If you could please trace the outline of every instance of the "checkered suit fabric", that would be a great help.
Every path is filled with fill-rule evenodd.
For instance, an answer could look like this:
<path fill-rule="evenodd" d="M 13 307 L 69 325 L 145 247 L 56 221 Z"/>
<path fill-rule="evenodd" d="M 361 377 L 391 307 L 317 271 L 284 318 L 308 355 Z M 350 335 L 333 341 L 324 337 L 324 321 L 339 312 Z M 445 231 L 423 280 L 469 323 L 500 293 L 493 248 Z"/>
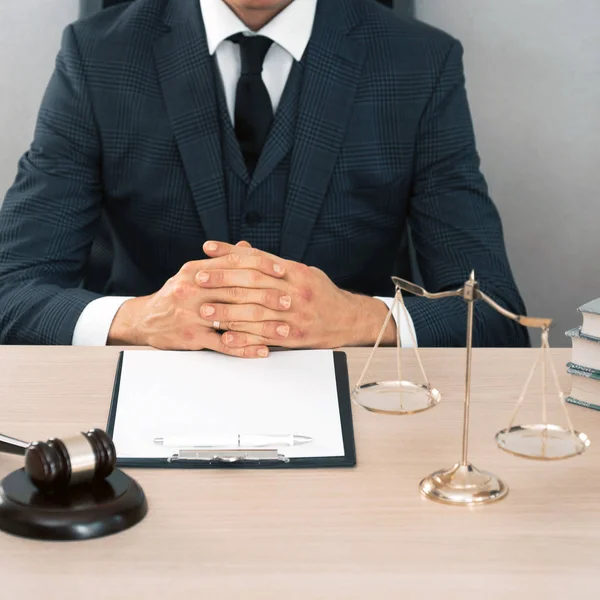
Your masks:
<path fill-rule="evenodd" d="M 223 162 L 223 141 L 215 92 L 214 59 L 208 54 L 198 0 L 138 0 L 109 9 L 67 28 L 41 107 L 32 145 L 19 162 L 18 173 L 0 212 L 0 343 L 69 344 L 79 315 L 87 303 L 101 295 L 84 288 L 85 266 L 103 214 L 110 226 L 115 254 L 104 294 L 141 295 L 154 292 L 187 261 L 202 258 L 205 239 L 231 240 Z M 278 240 L 269 232 L 269 245 L 284 257 L 320 267 L 341 287 L 368 295 L 391 294 L 390 278 L 398 264 L 405 270 L 409 255 L 397 252 L 409 224 L 424 285 L 432 292 L 460 287 L 473 268 L 484 290 L 505 307 L 522 314 L 525 310 L 506 256 L 501 222 L 480 171 L 467 100 L 460 42 L 425 24 L 402 19 L 371 0 L 320 0 L 312 36 L 304 57 L 291 149 L 274 142 L 267 160 L 262 157 L 247 193 L 256 193 L 288 155 L 287 188 L 270 201 L 283 216 Z M 458 299 L 436 302 L 407 297 L 420 346 L 456 346 L 465 344 L 465 304 Z M 528 337 L 524 330 L 478 302 L 474 334 L 475 345 L 527 345 Z"/>

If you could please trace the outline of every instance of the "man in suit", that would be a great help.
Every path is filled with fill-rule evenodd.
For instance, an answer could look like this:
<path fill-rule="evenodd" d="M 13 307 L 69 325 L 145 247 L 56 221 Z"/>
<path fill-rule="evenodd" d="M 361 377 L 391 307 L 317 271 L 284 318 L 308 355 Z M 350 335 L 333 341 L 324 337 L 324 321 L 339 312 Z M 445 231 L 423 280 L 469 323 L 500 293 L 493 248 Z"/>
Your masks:
<path fill-rule="evenodd" d="M 518 313 L 525 312 L 506 257 L 501 224 L 480 170 L 465 90 L 461 45 L 448 35 L 424 24 L 401 19 L 371 0 L 138 0 L 109 9 L 66 28 L 55 70 L 43 100 L 32 145 L 20 162 L 17 177 L 0 211 L 0 342 L 31 344 L 140 344 L 173 349 L 209 349 L 244 357 L 267 356 L 269 346 L 314 347 L 373 344 L 387 314 L 393 289 L 389 276 L 409 274 L 408 225 L 425 287 L 433 291 L 459 288 L 473 268 L 484 290 L 503 306 Z M 384 342 L 394 343 L 398 327 L 402 345 L 447 346 L 465 344 L 465 302 L 455 298 L 433 301 L 407 296 L 405 312 L 385 330 Z M 475 345 L 527 345 L 526 331 L 477 302 L 474 335 Z M 87 259 L 102 220 L 108 223 L 114 254 L 110 275 L 102 291 L 86 288 Z"/>

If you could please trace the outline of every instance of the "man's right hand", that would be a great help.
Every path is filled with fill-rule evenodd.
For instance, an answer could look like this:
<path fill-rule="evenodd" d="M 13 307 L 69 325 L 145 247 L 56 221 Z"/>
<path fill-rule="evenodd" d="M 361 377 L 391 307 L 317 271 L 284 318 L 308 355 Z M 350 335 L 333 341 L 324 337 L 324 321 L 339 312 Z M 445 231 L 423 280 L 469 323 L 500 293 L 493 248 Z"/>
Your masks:
<path fill-rule="evenodd" d="M 214 329 L 213 322 L 202 317 L 199 311 L 202 305 L 208 303 L 220 303 L 258 305 L 277 311 L 287 311 L 292 300 L 284 291 L 276 289 L 259 289 L 232 287 L 204 289 L 196 283 L 196 274 L 214 269 L 231 268 L 230 259 L 225 257 L 189 262 L 157 292 L 149 296 L 135 298 L 127 301 L 121 306 L 112 323 L 108 337 L 108 345 L 130 345 L 149 346 L 166 350 L 194 350 L 209 349 L 225 354 L 248 358 L 267 357 L 269 351 L 267 345 L 250 345 L 240 348 L 231 348 L 222 343 L 222 335 Z M 272 260 L 263 256 L 246 256 L 240 264 L 236 258 L 235 268 L 258 272 L 273 278 L 276 285 L 286 272 Z"/>

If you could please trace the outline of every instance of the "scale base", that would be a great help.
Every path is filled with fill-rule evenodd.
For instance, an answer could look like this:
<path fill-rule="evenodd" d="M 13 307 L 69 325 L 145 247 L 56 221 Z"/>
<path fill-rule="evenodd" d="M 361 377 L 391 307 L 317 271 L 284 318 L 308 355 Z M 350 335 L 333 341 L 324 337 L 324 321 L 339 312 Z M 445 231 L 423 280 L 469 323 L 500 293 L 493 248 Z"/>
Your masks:
<path fill-rule="evenodd" d="M 582 454 L 590 444 L 590 440 L 585 434 L 555 425 L 533 424 L 535 425 L 521 425 L 502 430 L 496 434 L 496 442 L 501 449 L 518 456 L 538 460 L 560 460 Z"/>
<path fill-rule="evenodd" d="M 384 414 L 403 415 L 413 414 L 427 410 L 437 405 L 441 399 L 441 395 L 439 391 L 433 388 L 411 382 L 394 380 L 395 381 L 381 381 L 364 384 L 353 391 L 353 399 L 358 404 L 371 412 Z"/>
<path fill-rule="evenodd" d="M 449 469 L 439 470 L 421 481 L 420 486 L 421 493 L 428 498 L 440 502 L 453 505 L 472 506 L 481 505 L 500 500 L 508 494 L 508 487 L 494 475 L 488 472 L 480 471 L 471 464 L 462 465 L 458 463 Z"/>
<path fill-rule="evenodd" d="M 0 530 L 22 537 L 49 540 L 83 540 L 107 535 L 127 529 L 142 520 L 147 512 L 147 502 L 142 488 L 132 479 L 122 471 L 116 470 L 105 480 L 88 482 L 67 489 L 60 493 L 43 493 L 35 487 L 24 470 L 20 469 L 5 477 L 0 484 Z"/>

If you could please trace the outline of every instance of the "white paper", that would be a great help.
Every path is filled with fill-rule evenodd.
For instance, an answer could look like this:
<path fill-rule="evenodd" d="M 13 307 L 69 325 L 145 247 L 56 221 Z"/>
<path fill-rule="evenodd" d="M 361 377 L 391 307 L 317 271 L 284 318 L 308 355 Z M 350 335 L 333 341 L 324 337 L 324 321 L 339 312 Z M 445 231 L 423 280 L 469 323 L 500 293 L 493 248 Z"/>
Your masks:
<path fill-rule="evenodd" d="M 192 436 L 201 438 L 203 434 L 292 434 L 313 437 L 313 442 L 277 449 L 288 457 L 329 457 L 344 456 L 344 449 L 332 350 L 274 352 L 266 359 L 241 359 L 208 352 L 129 351 L 124 352 L 113 438 L 119 458 L 167 458 L 175 453 L 177 449 L 156 445 L 153 438 L 173 436 Z"/>

